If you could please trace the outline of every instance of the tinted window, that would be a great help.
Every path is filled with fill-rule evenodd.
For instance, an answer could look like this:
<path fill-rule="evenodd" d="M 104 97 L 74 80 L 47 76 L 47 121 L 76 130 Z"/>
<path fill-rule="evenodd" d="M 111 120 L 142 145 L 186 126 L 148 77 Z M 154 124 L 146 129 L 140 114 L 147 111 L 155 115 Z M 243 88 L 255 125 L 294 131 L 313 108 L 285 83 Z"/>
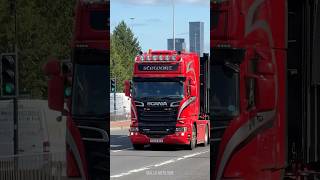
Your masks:
<path fill-rule="evenodd" d="M 239 79 L 239 74 L 231 69 L 222 65 L 215 65 L 217 66 L 213 66 L 213 94 L 212 98 L 213 106 L 213 112 L 215 116 L 220 117 L 218 116 L 231 117 L 236 116 L 239 112 L 239 89 L 238 85 Z"/>
<path fill-rule="evenodd" d="M 134 82 L 133 95 L 133 96 L 137 98 L 154 97 L 183 97 L 183 86 L 182 82 Z"/>
<path fill-rule="evenodd" d="M 105 11 L 91 11 L 90 15 L 90 19 L 91 27 L 92 28 L 96 30 L 105 30 L 109 29 L 108 16 L 107 12 Z"/>
<path fill-rule="evenodd" d="M 72 115 L 77 116 L 105 116 L 109 111 L 109 102 L 108 96 L 109 85 L 108 78 L 109 74 L 108 67 L 108 54 L 106 51 L 94 49 L 75 49 L 73 58 L 74 64 L 75 62 L 72 95 Z"/>

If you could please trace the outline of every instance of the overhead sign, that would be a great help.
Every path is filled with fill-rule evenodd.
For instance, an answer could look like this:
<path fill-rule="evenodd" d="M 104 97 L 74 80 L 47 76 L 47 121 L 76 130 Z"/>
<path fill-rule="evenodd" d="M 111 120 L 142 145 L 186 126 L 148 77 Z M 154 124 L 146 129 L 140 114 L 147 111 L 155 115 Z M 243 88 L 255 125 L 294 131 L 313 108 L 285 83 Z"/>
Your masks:
<path fill-rule="evenodd" d="M 178 69 L 178 64 L 160 64 L 162 65 L 158 64 L 139 64 L 138 66 L 138 70 L 141 71 L 177 71 Z"/>

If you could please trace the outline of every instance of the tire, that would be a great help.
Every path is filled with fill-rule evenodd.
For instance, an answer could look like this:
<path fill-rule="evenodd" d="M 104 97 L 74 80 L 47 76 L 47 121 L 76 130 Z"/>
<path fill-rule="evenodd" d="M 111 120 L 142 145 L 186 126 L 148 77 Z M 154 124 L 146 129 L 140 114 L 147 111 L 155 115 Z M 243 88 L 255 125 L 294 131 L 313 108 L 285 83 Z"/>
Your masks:
<path fill-rule="evenodd" d="M 205 135 L 205 137 L 203 145 L 205 148 L 209 143 L 209 135 L 208 126 L 206 126 Z"/>
<path fill-rule="evenodd" d="M 133 144 L 133 148 L 136 150 L 143 150 L 144 149 L 144 145 L 142 144 Z"/>
<path fill-rule="evenodd" d="M 192 150 L 196 148 L 197 140 L 197 133 L 195 125 L 193 125 L 192 128 L 192 139 L 190 140 L 190 144 L 188 145 L 188 149 L 191 150 Z"/>

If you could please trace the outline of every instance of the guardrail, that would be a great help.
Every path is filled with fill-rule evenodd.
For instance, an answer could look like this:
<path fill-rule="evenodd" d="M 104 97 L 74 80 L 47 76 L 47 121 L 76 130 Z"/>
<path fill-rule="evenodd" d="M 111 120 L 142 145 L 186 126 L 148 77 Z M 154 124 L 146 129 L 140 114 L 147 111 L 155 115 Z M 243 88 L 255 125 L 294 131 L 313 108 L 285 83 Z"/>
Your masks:
<path fill-rule="evenodd" d="M 27 179 L 34 180 L 60 180 L 65 179 L 65 171 L 66 167 L 65 162 L 65 153 L 44 153 L 40 154 L 36 154 L 20 155 L 1 157 L 0 155 L 0 179 L 3 180 L 29 180 Z"/>

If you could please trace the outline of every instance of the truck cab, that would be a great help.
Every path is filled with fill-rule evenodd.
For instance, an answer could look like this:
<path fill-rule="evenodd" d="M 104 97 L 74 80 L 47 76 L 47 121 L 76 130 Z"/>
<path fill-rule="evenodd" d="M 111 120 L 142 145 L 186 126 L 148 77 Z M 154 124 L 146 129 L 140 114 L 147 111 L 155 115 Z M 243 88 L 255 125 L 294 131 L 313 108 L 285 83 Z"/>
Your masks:
<path fill-rule="evenodd" d="M 236 1 L 228 0 L 216 0 L 211 2 L 211 57 L 210 64 L 212 79 L 210 92 L 211 130 L 211 167 L 212 179 L 308 179 L 319 173 L 319 141 L 318 137 L 319 127 L 318 119 L 319 105 L 319 42 L 319 12 L 320 7 L 318 1 L 300 1 L 278 0 L 252 1 L 240 0 Z"/>
<path fill-rule="evenodd" d="M 196 53 L 192 53 L 171 51 L 154 51 L 150 50 L 146 53 L 140 53 L 135 59 L 132 82 L 126 81 L 125 86 L 125 94 L 131 98 L 131 112 L 130 139 L 135 149 L 141 149 L 148 144 L 163 144 L 186 145 L 189 149 L 193 149 L 196 145 L 201 143 L 205 145 L 208 143 L 209 133 L 209 121 L 204 110 L 204 106 L 199 105 L 205 102 L 200 100 L 200 97 L 204 99 L 204 94 L 200 89 L 204 84 L 200 82 L 200 58 Z"/>
<path fill-rule="evenodd" d="M 109 159 L 108 155 L 109 143 L 109 87 L 108 83 L 109 71 L 109 0 L 78 0 L 75 9 L 74 33 L 71 45 L 72 50 L 71 61 L 68 63 L 55 59 L 50 59 L 48 63 L 44 65 L 44 72 L 49 76 L 48 85 L 48 102 L 49 108 L 60 112 L 67 117 L 66 148 L 66 153 L 67 173 L 68 177 L 81 177 L 86 180 L 97 179 L 105 179 L 109 177 Z"/>

